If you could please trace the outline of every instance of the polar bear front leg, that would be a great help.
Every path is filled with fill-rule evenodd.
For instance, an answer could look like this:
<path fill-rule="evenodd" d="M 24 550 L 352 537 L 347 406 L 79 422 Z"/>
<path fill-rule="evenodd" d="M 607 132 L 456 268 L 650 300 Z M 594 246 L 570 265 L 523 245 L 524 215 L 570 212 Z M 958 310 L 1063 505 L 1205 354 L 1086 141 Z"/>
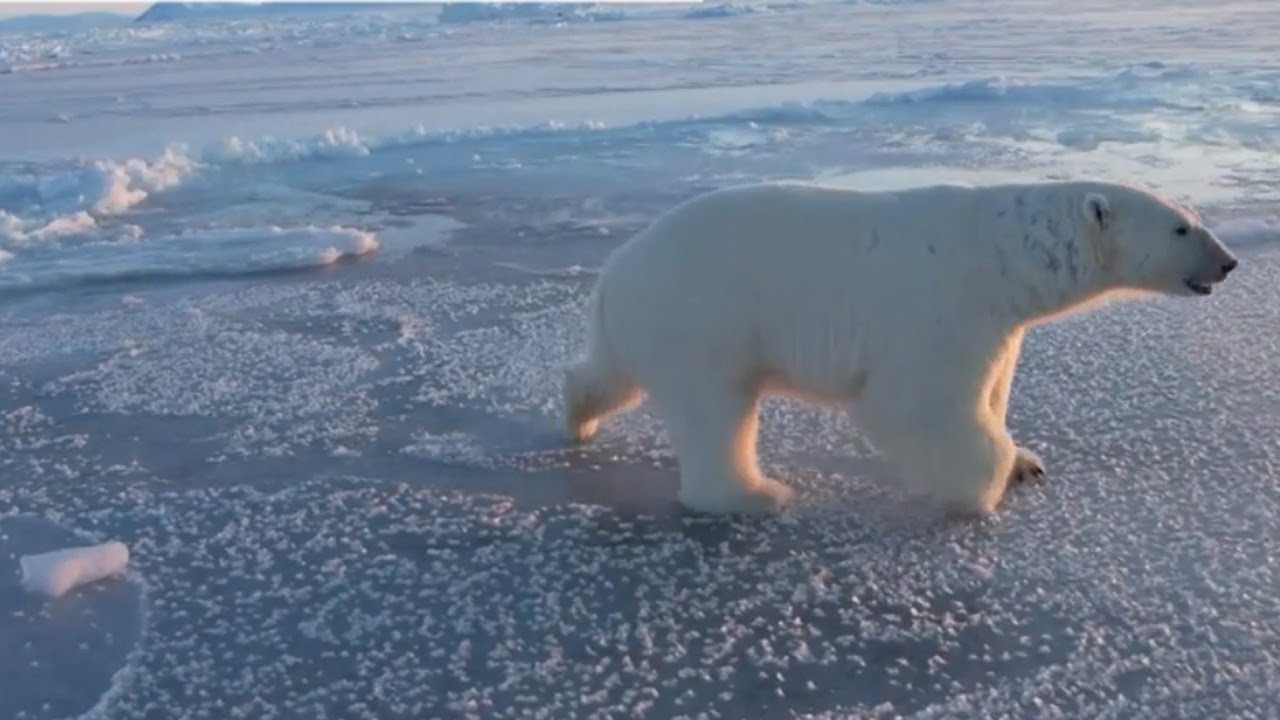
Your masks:
<path fill-rule="evenodd" d="M 763 476 L 757 466 L 756 443 L 758 428 L 758 391 L 727 382 L 712 380 L 714 373 L 690 373 L 685 378 L 704 378 L 700 381 L 678 381 L 647 389 L 650 401 L 661 418 L 679 466 L 680 480 L 678 499 L 688 509 L 699 512 L 761 514 L 775 512 L 790 503 L 794 491 L 777 481 Z"/>
<path fill-rule="evenodd" d="M 1020 330 L 1008 340 L 1005 348 L 993 372 L 989 401 L 989 406 L 995 421 L 1001 429 L 1007 429 L 1007 408 L 1024 332 Z M 1028 449 L 1019 446 L 1010 477 L 1011 483 L 1020 483 L 1030 480 L 1043 478 L 1045 474 L 1044 464 L 1037 454 Z"/>
<path fill-rule="evenodd" d="M 898 432 L 889 445 L 894 463 L 900 468 L 909 484 L 934 496 L 950 515 L 969 516 L 989 513 L 1000 503 L 1011 478 L 1018 451 L 1012 440 L 985 407 L 932 408 L 929 417 L 918 417 L 907 432 Z"/>
<path fill-rule="evenodd" d="M 938 484 L 938 493 L 947 511 L 954 515 L 979 515 L 992 512 L 1003 498 L 1018 462 L 1019 450 L 1006 432 L 994 423 L 994 418 L 957 416 L 939 430 L 940 448 L 930 458 L 935 464 L 927 470 Z"/>
<path fill-rule="evenodd" d="M 996 421 L 1002 428 L 1006 426 L 1008 403 L 1022 341 L 1023 333 L 1019 331 L 1008 339 L 992 369 L 989 399 L 989 407 Z"/>

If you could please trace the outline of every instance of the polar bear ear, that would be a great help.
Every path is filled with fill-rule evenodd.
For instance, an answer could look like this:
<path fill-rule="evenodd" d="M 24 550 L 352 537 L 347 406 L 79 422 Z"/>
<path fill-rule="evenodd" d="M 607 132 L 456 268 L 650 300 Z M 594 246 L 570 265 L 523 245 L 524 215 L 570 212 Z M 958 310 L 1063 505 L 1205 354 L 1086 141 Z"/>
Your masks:
<path fill-rule="evenodd" d="M 1082 209 L 1087 221 L 1093 224 L 1100 230 L 1105 230 L 1109 227 L 1111 220 L 1111 208 L 1106 197 L 1097 193 L 1088 193 L 1085 198 Z"/>

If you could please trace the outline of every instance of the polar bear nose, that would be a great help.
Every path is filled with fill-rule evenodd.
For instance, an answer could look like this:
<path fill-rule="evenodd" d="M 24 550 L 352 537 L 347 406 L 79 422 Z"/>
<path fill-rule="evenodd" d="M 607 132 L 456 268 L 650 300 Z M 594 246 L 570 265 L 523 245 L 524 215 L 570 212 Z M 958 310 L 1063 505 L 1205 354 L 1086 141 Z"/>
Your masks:
<path fill-rule="evenodd" d="M 1222 272 L 1224 277 L 1238 266 L 1238 260 L 1233 258 L 1227 262 L 1222 265 Z"/>

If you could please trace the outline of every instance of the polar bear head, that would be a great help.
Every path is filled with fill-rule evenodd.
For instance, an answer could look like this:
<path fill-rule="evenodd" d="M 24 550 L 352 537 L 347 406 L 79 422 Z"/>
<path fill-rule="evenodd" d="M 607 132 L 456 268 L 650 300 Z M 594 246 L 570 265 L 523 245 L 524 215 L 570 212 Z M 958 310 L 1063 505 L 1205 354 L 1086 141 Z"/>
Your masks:
<path fill-rule="evenodd" d="M 1239 262 L 1212 231 L 1203 225 L 1196 213 L 1172 201 L 1138 188 L 1116 185 L 1096 187 L 1085 193 L 1081 205 L 1086 226 L 1095 237 L 1100 262 L 1109 280 L 1120 287 L 1169 295 L 1209 295 L 1214 284 L 1223 281 Z"/>

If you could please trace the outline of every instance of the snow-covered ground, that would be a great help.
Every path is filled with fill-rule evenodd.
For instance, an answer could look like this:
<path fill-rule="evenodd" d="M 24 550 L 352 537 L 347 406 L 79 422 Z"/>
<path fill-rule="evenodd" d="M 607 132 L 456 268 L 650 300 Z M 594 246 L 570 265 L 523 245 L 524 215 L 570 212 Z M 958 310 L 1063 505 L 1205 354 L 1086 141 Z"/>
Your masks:
<path fill-rule="evenodd" d="M 0 718 L 106 717 L 455 718 L 1275 717 L 1280 692 L 1280 383 L 1280 59 L 1280 15 L 1266 2 L 1065 3 L 1046 0 L 865 0 L 861 2 L 492 8 L 335 8 L 295 13 L 199 13 L 42 32 L 0 32 Z M 1049 482 L 1018 490 L 990 521 L 948 525 L 887 491 L 893 476 L 845 418 L 789 402 L 767 403 L 761 445 L 770 472 L 799 488 L 798 506 L 779 518 L 750 521 L 683 517 L 671 504 L 675 474 L 659 425 L 642 410 L 616 420 L 591 447 L 572 449 L 559 437 L 558 364 L 577 352 L 586 290 L 603 255 L 661 210 L 698 191 L 758 178 L 815 178 L 861 186 L 1088 176 L 1146 182 L 1195 205 L 1241 255 L 1242 267 L 1210 298 L 1114 306 L 1032 332 L 1013 392 L 1012 429 L 1049 462 Z M 20 590 L 19 556 L 109 540 L 129 545 L 130 574 L 49 600 Z"/>

